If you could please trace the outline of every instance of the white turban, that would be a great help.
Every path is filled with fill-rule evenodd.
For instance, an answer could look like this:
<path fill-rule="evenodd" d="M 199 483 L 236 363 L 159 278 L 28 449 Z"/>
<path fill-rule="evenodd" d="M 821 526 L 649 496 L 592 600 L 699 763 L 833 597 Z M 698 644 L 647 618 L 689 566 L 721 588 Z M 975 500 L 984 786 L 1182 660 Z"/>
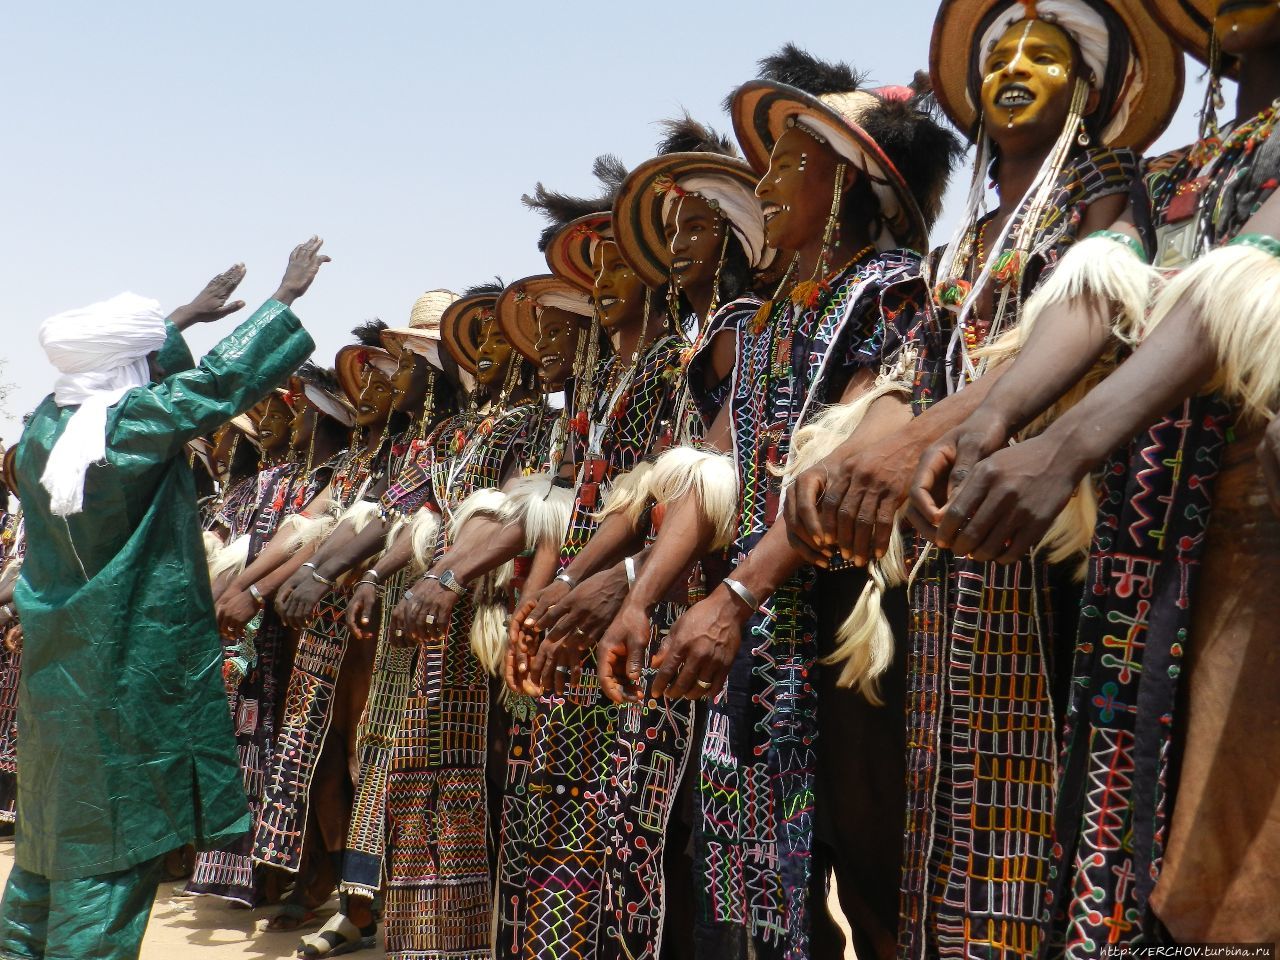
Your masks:
<path fill-rule="evenodd" d="M 1092 71 L 1098 84 L 1103 84 L 1109 66 L 1110 34 L 1107 22 L 1099 12 L 1083 0 L 1036 0 L 1035 18 L 1057 25 L 1072 37 L 1079 47 L 1086 66 Z M 1143 66 L 1136 57 L 1130 56 L 1127 74 L 1119 88 L 1123 94 L 1103 132 L 1103 140 L 1107 140 L 1126 126 L 1136 93 L 1146 84 Z M 979 40 L 978 53 L 984 61 L 1001 37 L 1011 26 L 1028 18 L 1028 9 L 1025 2 L 1015 2 L 1001 15 L 996 16 L 986 32 Z"/>
<path fill-rule="evenodd" d="M 757 268 L 766 265 L 772 252 L 766 247 L 765 230 L 762 206 L 754 191 L 736 179 L 711 173 L 703 173 L 679 177 L 678 186 L 682 192 L 699 196 L 708 201 L 714 201 L 742 245 L 751 266 Z M 664 200 L 663 209 L 664 220 L 680 195 L 675 191 L 669 191 Z"/>
<path fill-rule="evenodd" d="M 164 345 L 167 334 L 165 319 L 157 301 L 125 292 L 112 299 L 50 317 L 40 327 L 39 340 L 49 360 L 61 374 L 54 384 L 54 399 L 59 407 L 78 406 L 51 452 L 40 482 L 49 494 L 52 514 L 63 517 L 80 512 L 83 506 L 84 478 L 89 465 L 105 460 L 106 412 L 132 388 L 148 386 L 151 377 L 146 357 Z"/>

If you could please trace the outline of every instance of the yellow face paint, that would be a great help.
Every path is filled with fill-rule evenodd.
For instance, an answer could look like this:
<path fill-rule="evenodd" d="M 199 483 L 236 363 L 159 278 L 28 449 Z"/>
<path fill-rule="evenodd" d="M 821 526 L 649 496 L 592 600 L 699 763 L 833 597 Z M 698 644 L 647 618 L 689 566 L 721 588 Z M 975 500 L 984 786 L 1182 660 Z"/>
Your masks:
<path fill-rule="evenodd" d="M 998 139 L 999 129 L 1013 130 L 1021 127 L 1042 128 L 1056 136 L 1069 108 L 1074 81 L 1075 55 L 1069 37 L 1061 28 L 1042 20 L 1028 20 L 1012 24 L 997 41 L 983 64 L 984 76 L 981 92 L 981 105 L 988 130 Z"/>

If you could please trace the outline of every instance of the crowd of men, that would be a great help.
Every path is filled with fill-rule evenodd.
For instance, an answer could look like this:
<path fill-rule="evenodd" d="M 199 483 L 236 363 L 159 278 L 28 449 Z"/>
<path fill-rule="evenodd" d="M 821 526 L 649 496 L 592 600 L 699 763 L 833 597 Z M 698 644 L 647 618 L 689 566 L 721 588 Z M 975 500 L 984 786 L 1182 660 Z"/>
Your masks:
<path fill-rule="evenodd" d="M 20 505 L 6 523 L 0 595 L 0 820 L 16 821 L 16 862 L 0 913 L 0 958 L 135 957 L 159 879 L 246 907 L 279 904 L 269 926 L 299 932 L 298 956 L 322 958 L 384 943 L 395 960 L 840 957 L 847 923 L 859 958 L 1094 958 L 1110 945 L 1280 941 L 1280 725 L 1273 705 L 1280 665 L 1264 610 L 1280 588 L 1280 145 L 1280 4 L 1239 0 L 942 0 L 927 73 L 901 86 L 867 87 L 857 72 L 786 45 L 727 100 L 736 142 L 686 116 L 668 122 L 654 157 L 632 168 L 601 156 L 598 198 L 534 190 L 548 273 L 419 298 L 405 326 L 363 323 L 326 369 L 292 309 L 327 260 L 315 238 L 294 250 L 278 292 L 197 364 L 180 331 L 236 312 L 237 266 L 169 316 L 131 293 L 46 320 L 39 336 L 60 378 L 5 458 L 4 483 Z M 1143 156 L 1180 104 L 1185 52 L 1208 65 L 1198 142 L 1164 156 Z M 930 237 L 950 177 L 968 144 L 976 151 L 972 189 L 952 238 Z M 1236 120 L 1219 120 L 1226 78 L 1239 83 Z M 321 925 L 316 913 L 337 890 L 341 909 Z"/>

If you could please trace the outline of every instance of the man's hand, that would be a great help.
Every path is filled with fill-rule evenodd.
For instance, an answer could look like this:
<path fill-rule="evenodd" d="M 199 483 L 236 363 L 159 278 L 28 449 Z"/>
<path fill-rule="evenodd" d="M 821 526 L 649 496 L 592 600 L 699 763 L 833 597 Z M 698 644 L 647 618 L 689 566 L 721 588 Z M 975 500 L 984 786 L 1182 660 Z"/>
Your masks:
<path fill-rule="evenodd" d="M 920 453 L 919 442 L 908 436 L 894 435 L 869 445 L 859 441 L 856 434 L 839 446 L 831 455 L 800 475 L 787 497 L 784 514 L 790 541 L 811 562 L 822 562 L 816 558 L 833 556 L 837 552 L 860 567 L 884 555 L 895 527 L 896 512 L 908 496 L 910 480 Z"/>
<path fill-rule="evenodd" d="M 940 514 L 924 518 L 937 524 L 936 543 L 960 556 L 971 556 L 976 560 L 1012 563 L 1023 557 L 1044 535 L 1075 492 L 1084 472 L 1046 434 L 1000 450 L 976 465 Z"/>
<path fill-rule="evenodd" d="M 240 299 L 227 304 L 228 299 L 238 286 L 246 272 L 245 264 L 237 264 L 213 278 L 191 302 L 173 311 L 168 318 L 179 330 L 184 330 L 195 324 L 217 321 L 243 308 L 246 304 Z"/>
<path fill-rule="evenodd" d="M 977 464 L 1007 445 L 1011 434 L 1006 422 L 995 414 L 979 406 L 965 421 L 942 436 L 926 450 L 920 458 L 910 485 L 910 502 L 908 518 L 921 534 L 932 541 L 936 535 L 936 524 L 948 499 L 963 486 Z"/>
<path fill-rule="evenodd" d="M 312 568 L 304 567 L 295 572 L 286 586 L 291 589 L 283 591 L 276 601 L 276 609 L 281 619 L 287 626 L 297 629 L 305 628 L 313 617 L 320 601 L 331 588 L 312 576 Z"/>
<path fill-rule="evenodd" d="M 356 638 L 364 641 L 376 638 L 377 630 L 374 619 L 377 614 L 379 603 L 377 587 L 371 582 L 362 580 L 356 586 L 346 608 L 345 618 L 348 627 Z"/>
<path fill-rule="evenodd" d="M 552 606 L 533 628 L 544 635 L 531 668 L 531 677 L 544 689 L 562 693 L 566 680 L 580 670 L 583 654 L 597 643 L 626 598 L 628 587 L 625 569 L 619 564 L 589 577 Z"/>
<path fill-rule="evenodd" d="M 13 624 L 4 631 L 3 645 L 8 652 L 15 653 L 21 651 L 23 645 L 24 633 L 22 623 L 18 622 Z"/>
<path fill-rule="evenodd" d="M 1280 415 L 1271 421 L 1257 450 L 1256 455 L 1259 461 L 1273 510 L 1280 516 Z"/>
<path fill-rule="evenodd" d="M 625 602 L 597 645 L 597 667 L 601 692 L 617 704 L 640 702 L 644 693 L 640 683 L 646 651 L 649 645 L 651 630 L 650 619 L 635 602 Z"/>
<path fill-rule="evenodd" d="M 220 634 L 227 639 L 234 639 L 242 634 L 245 626 L 259 610 L 259 606 L 247 590 L 227 590 L 216 603 L 216 613 Z"/>
<path fill-rule="evenodd" d="M 329 257 L 320 253 L 323 240 L 317 235 L 295 248 L 291 255 L 283 279 L 272 299 L 291 306 L 296 299 L 306 293 L 316 276 L 321 264 L 331 261 Z"/>
<path fill-rule="evenodd" d="M 453 610 L 461 596 L 441 585 L 438 579 L 424 579 L 416 583 L 402 600 L 398 608 L 406 632 L 419 643 L 442 638 L 449 626 Z"/>
<path fill-rule="evenodd" d="M 651 697 L 660 697 L 698 699 L 704 697 L 714 699 L 723 687 L 741 644 L 743 629 L 752 612 L 722 584 L 705 599 L 694 605 L 676 621 L 652 662 L 657 671 L 651 685 Z"/>

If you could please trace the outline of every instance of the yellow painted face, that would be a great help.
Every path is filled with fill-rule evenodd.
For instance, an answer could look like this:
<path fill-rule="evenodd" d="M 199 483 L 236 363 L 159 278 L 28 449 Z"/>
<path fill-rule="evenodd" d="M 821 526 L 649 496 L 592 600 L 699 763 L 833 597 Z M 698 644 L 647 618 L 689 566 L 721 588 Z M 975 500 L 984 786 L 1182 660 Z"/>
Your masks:
<path fill-rule="evenodd" d="M 282 449 L 290 440 L 290 425 L 294 415 L 285 402 L 278 395 L 272 395 L 264 404 L 256 421 L 255 426 L 258 432 L 259 443 L 263 450 L 273 452 Z"/>
<path fill-rule="evenodd" d="M 556 307 L 541 307 L 538 313 L 538 337 L 535 344 L 539 357 L 539 375 L 544 384 L 553 391 L 562 388 L 572 374 L 581 328 L 577 315 Z"/>
<path fill-rule="evenodd" d="M 1027 134 L 1039 134 L 1048 139 L 1056 139 L 1069 112 L 1076 75 L 1075 53 L 1069 37 L 1061 28 L 1041 20 L 1026 20 L 1015 23 L 1001 36 L 983 64 L 981 103 L 986 128 L 997 144 L 1014 137 L 1024 141 Z"/>
<path fill-rule="evenodd" d="M 373 426 L 379 427 L 386 423 L 390 416 L 393 408 L 394 392 L 391 379 L 371 364 L 365 368 L 361 392 L 358 399 L 356 418 L 357 425 L 363 428 Z"/>
<path fill-rule="evenodd" d="M 643 321 L 644 313 L 645 288 L 643 282 L 622 256 L 616 243 L 612 241 L 601 241 L 593 255 L 596 272 L 594 294 L 599 313 L 601 326 L 607 331 L 613 331 Z"/>
<path fill-rule="evenodd" d="M 1280 4 L 1273 0 L 1221 0 L 1217 9 L 1214 26 L 1215 32 L 1224 52 L 1232 56 L 1246 56 L 1253 51 L 1280 44 Z"/>
<path fill-rule="evenodd" d="M 484 335 L 480 345 L 477 357 L 477 382 L 484 386 L 501 385 L 502 378 L 506 375 L 513 352 L 513 348 L 500 326 L 495 319 L 490 319 L 485 322 Z"/>
<path fill-rule="evenodd" d="M 687 195 L 674 200 L 664 220 L 664 232 L 670 259 L 671 274 L 680 289 L 693 289 L 713 283 L 727 224 L 724 218 L 702 197 Z"/>

